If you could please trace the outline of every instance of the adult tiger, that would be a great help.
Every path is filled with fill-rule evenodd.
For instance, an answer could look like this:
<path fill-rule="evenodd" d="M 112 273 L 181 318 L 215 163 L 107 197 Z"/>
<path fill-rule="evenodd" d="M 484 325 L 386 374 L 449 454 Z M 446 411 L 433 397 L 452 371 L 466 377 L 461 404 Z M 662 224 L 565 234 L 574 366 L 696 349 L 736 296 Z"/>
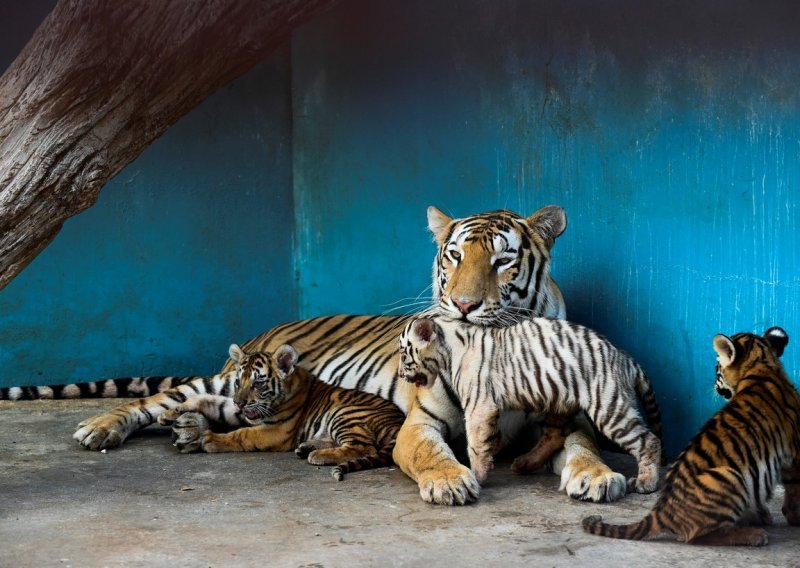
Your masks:
<path fill-rule="evenodd" d="M 418 483 L 422 499 L 435 504 L 463 504 L 477 498 L 480 487 L 470 469 L 458 462 L 446 440 L 463 431 L 463 417 L 456 394 L 439 382 L 434 388 L 419 390 L 397 378 L 397 337 L 415 314 L 402 316 L 368 316 L 338 315 L 286 323 L 269 330 L 242 345 L 246 351 L 270 351 L 288 342 L 302 354 L 297 363 L 328 383 L 375 393 L 397 404 L 408 416 L 399 434 L 393 457 L 401 469 Z M 428 225 L 439 247 L 433 265 L 433 310 L 483 325 L 502 325 L 526 316 L 565 317 L 563 296 L 550 274 L 550 249 L 567 226 L 563 208 L 548 205 L 527 218 L 505 210 L 453 219 L 434 207 L 428 208 Z M 90 450 L 119 446 L 132 432 L 154 422 L 159 414 L 184 402 L 188 397 L 204 393 L 228 395 L 218 377 L 140 379 L 138 383 L 122 380 L 84 384 L 79 388 L 73 385 L 49 391 L 51 395 L 75 393 L 92 396 L 114 396 L 140 389 L 156 389 L 164 391 L 118 407 L 82 422 L 73 437 Z M 626 479 L 610 470 L 600 459 L 589 425 L 582 423 L 580 428 L 566 439 L 565 448 L 554 461 L 554 469 L 561 472 L 562 486 L 572 497 L 597 501 L 617 499 L 625 494 Z M 29 387 L 2 393 L 4 397 L 39 396 L 49 392 Z M 512 434 L 522 424 L 521 415 L 504 417 L 503 431 Z M 234 370 L 229 359 L 220 373 Z"/>

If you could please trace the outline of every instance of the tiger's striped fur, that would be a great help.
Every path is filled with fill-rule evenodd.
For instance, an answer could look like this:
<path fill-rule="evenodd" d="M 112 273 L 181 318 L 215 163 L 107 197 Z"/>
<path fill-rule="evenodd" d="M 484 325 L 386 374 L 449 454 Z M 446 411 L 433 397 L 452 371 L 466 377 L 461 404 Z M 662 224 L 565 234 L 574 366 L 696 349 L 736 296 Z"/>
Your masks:
<path fill-rule="evenodd" d="M 661 421 L 659 409 L 649 380 L 639 364 L 596 332 L 583 326 L 561 320 L 538 318 L 523 321 L 505 328 L 487 328 L 439 317 L 416 319 L 409 323 L 400 336 L 400 376 L 419 386 L 430 387 L 439 377 L 454 388 L 464 409 L 470 462 L 478 480 L 483 480 L 492 466 L 498 438 L 497 419 L 501 410 L 520 410 L 560 415 L 571 415 L 583 409 L 601 432 L 633 455 L 638 460 L 639 474 L 628 482 L 629 488 L 642 493 L 654 492 L 659 482 L 658 467 L 661 461 Z M 541 458 L 535 450 L 515 460 L 515 470 L 524 471 L 535 455 L 538 467 Z M 637 397 L 641 400 L 652 432 L 647 429 L 637 409 Z"/>
<path fill-rule="evenodd" d="M 228 351 L 237 368 L 228 374 L 228 382 L 233 381 L 235 390 L 232 398 L 212 395 L 194 397 L 159 416 L 160 424 L 171 424 L 181 420 L 178 438 L 173 443 L 183 452 L 294 451 L 314 465 L 335 465 L 331 473 L 338 481 L 348 472 L 391 465 L 397 434 L 406 417 L 396 405 L 373 394 L 335 387 L 318 380 L 307 371 L 297 366 L 298 354 L 291 345 L 281 345 L 273 354 L 261 352 L 246 353 L 234 343 Z M 217 433 L 210 430 L 203 418 L 239 427 L 231 432 Z"/>
<path fill-rule="evenodd" d="M 772 327 L 762 337 L 742 332 L 729 338 L 721 334 L 714 337 L 713 345 L 718 357 L 717 389 L 732 399 L 707 422 L 673 464 L 667 474 L 663 490 L 651 512 L 641 521 L 627 525 L 610 525 L 595 516 L 585 518 L 582 525 L 587 532 L 608 537 L 641 540 L 664 533 L 675 535 L 679 540 L 697 544 L 758 546 L 768 544 L 768 534 L 761 528 L 742 525 L 748 522 L 763 525 L 771 524 L 771 517 L 766 505 L 777 482 L 782 479 L 785 489 L 783 513 L 790 525 L 800 526 L 800 395 L 787 376 L 779 358 L 788 342 L 788 336 L 782 328 Z"/>
<path fill-rule="evenodd" d="M 459 505 L 476 499 L 480 489 L 470 470 L 458 462 L 446 441 L 461 431 L 463 419 L 455 394 L 439 386 L 421 393 L 397 378 L 397 337 L 411 316 L 367 316 L 337 315 L 287 323 L 271 329 L 244 344 L 247 351 L 272 351 L 282 344 L 291 344 L 302 354 L 298 364 L 327 383 L 375 393 L 397 404 L 408 416 L 399 434 L 393 458 L 400 468 L 417 482 L 421 497 L 428 502 Z M 563 209 L 550 205 L 525 218 L 506 210 L 453 219 L 432 206 L 428 211 L 428 225 L 440 248 L 433 262 L 435 311 L 453 315 L 485 325 L 504 325 L 509 319 L 530 316 L 562 317 L 565 312 L 563 297 L 550 273 L 550 248 L 567 225 Z M 201 394 L 226 394 L 225 373 L 233 369 L 229 361 L 219 376 L 198 378 L 118 407 L 81 423 L 73 436 L 83 447 L 94 450 L 119 446 L 131 433 L 154 422 L 161 413 Z M 625 479 L 608 468 L 600 459 L 589 424 L 583 424 L 565 440 L 564 451 L 555 456 L 556 471 L 561 473 L 562 488 L 575 498 L 600 501 L 617 499 L 624 494 Z M 34 396 L 41 392 L 34 386 L 30 391 Z M 512 436 L 511 426 L 504 430 Z"/>

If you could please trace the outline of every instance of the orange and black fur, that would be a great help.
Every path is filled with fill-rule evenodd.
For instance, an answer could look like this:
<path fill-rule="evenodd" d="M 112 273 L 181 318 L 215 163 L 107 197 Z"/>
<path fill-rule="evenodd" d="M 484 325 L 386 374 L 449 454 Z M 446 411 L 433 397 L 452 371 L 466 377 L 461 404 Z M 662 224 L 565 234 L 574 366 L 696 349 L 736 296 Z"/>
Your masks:
<path fill-rule="evenodd" d="M 663 490 L 652 511 L 641 521 L 628 525 L 611 525 L 594 516 L 583 519 L 583 527 L 587 532 L 608 537 L 638 540 L 670 532 L 682 541 L 699 544 L 761 546 L 768 543 L 768 535 L 763 528 L 748 525 L 770 525 L 771 517 L 766 505 L 778 480 L 785 485 L 785 498 L 782 512 L 791 526 L 800 524 L 800 396 L 783 369 L 779 358 L 788 342 L 788 335 L 781 328 L 772 327 L 762 337 L 742 332 L 733 336 L 715 335 L 713 344 L 718 356 L 717 391 L 732 399 L 699 432 L 669 470 Z"/>
<path fill-rule="evenodd" d="M 158 417 L 161 424 L 176 424 L 174 445 L 183 452 L 295 451 L 297 455 L 316 465 L 335 465 L 331 474 L 339 481 L 347 472 L 391 465 L 393 451 L 399 430 L 405 419 L 404 413 L 395 405 L 373 394 L 336 387 L 318 380 L 306 370 L 297 366 L 298 354 L 291 345 L 282 345 L 272 354 L 264 352 L 245 353 L 236 345 L 231 345 L 229 353 L 237 368 L 226 377 L 233 382 L 234 392 L 233 398 L 214 395 L 202 395 L 192 398 Z M 216 433 L 210 430 L 208 420 L 242 427 L 227 433 Z"/>

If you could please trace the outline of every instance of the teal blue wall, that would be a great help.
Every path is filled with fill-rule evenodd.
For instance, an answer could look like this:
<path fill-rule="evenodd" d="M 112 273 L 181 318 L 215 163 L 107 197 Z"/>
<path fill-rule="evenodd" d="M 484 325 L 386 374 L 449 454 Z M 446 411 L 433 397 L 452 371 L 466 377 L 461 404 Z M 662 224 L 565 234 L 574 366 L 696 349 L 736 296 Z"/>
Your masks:
<path fill-rule="evenodd" d="M 565 206 L 570 224 L 554 248 L 554 273 L 563 288 L 570 318 L 597 328 L 636 356 L 652 376 L 664 412 L 668 447 L 673 455 L 722 402 L 712 394 L 715 358 L 710 339 L 716 332 L 759 331 L 780 324 L 800 342 L 800 210 L 800 45 L 793 2 L 721 2 L 465 1 L 449 8 L 421 0 L 399 3 L 350 0 L 296 34 L 293 46 L 293 81 L 295 92 L 295 195 L 299 204 L 298 247 L 300 313 L 304 316 L 338 311 L 381 312 L 391 310 L 393 300 L 413 298 L 428 285 L 433 247 L 425 230 L 425 206 L 435 204 L 457 216 L 506 206 L 526 215 L 551 202 Z M 796 380 L 800 348 L 790 342 L 784 361 Z"/>
<path fill-rule="evenodd" d="M 407 308 L 428 285 L 433 247 L 425 228 L 425 207 L 432 203 L 457 216 L 505 206 L 525 215 L 550 202 L 565 206 L 570 226 L 555 246 L 553 271 L 564 291 L 570 318 L 594 327 L 631 352 L 651 374 L 666 418 L 668 447 L 673 454 L 722 402 L 713 395 L 712 335 L 782 325 L 800 344 L 798 222 L 800 198 L 800 38 L 794 28 L 794 2 L 719 2 L 465 1 L 457 4 L 348 0 L 297 32 L 289 48 L 203 105 L 171 130 L 104 190 L 97 207 L 69 222 L 54 244 L 0 295 L 0 367 L 6 384 L 157 372 L 205 372 L 219 365 L 226 345 L 285 319 L 341 312 L 382 313 Z M 798 348 L 791 341 L 784 361 L 797 380 Z"/>
<path fill-rule="evenodd" d="M 296 317 L 296 293 L 292 254 L 293 215 L 291 157 L 290 67 L 288 47 L 212 97 L 170 129 L 103 189 L 96 206 L 67 221 L 55 241 L 0 293 L 0 386 L 39 384 L 145 374 L 215 373 L 227 357 L 227 346 L 234 341 L 244 341 L 271 325 Z M 0 53 L 0 70 L 12 60 L 19 47 Z M 0 29 L 9 22 L 0 19 Z"/>

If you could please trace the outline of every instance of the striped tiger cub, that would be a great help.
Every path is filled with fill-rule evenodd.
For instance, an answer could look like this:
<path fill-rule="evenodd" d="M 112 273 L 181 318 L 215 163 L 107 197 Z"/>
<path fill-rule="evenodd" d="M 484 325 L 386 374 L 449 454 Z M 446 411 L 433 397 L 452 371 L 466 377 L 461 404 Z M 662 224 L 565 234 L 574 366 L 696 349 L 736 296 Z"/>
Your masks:
<path fill-rule="evenodd" d="M 405 416 L 397 406 L 373 394 L 336 387 L 318 380 L 306 370 L 297 366 L 298 352 L 290 345 L 282 345 L 272 353 L 261 352 L 245 353 L 237 344 L 230 346 L 229 353 L 236 369 L 226 375 L 226 379 L 233 382 L 234 398 L 208 394 L 189 398 L 180 405 L 161 414 L 158 419 L 162 425 L 176 425 L 174 445 L 182 452 L 293 451 L 313 465 L 335 465 L 331 475 L 339 481 L 347 472 L 391 465 L 394 446 Z M 215 433 L 209 429 L 209 420 L 242 428 L 225 433 Z"/>
<path fill-rule="evenodd" d="M 664 488 L 652 511 L 641 521 L 628 525 L 609 525 L 595 515 L 584 519 L 583 527 L 587 532 L 608 537 L 640 540 L 663 533 L 671 533 L 682 541 L 698 544 L 763 546 L 768 543 L 768 535 L 764 529 L 745 524 L 770 525 L 771 516 L 766 506 L 776 482 L 781 479 L 785 488 L 785 498 L 782 512 L 790 525 L 800 526 L 800 398 L 779 360 L 788 341 L 788 335 L 780 327 L 772 327 L 762 336 L 742 332 L 729 338 L 722 334 L 714 336 L 713 345 L 718 357 L 716 388 L 730 401 L 710 419 L 680 455 L 667 473 Z"/>
<path fill-rule="evenodd" d="M 400 336 L 400 376 L 418 386 L 431 387 L 437 376 L 454 388 L 465 412 L 468 450 L 471 466 L 478 480 L 484 480 L 491 467 L 499 436 L 497 421 L 500 410 L 520 410 L 568 417 L 584 409 L 601 432 L 635 456 L 639 466 L 638 477 L 628 480 L 628 489 L 647 494 L 657 489 L 662 450 L 660 413 L 649 379 L 637 363 L 599 334 L 585 327 L 565 321 L 540 318 L 522 321 L 505 328 L 485 328 L 458 320 L 419 318 L 409 323 Z M 536 446 L 532 451 L 516 459 L 512 467 L 519 472 L 535 469 L 543 463 L 542 449 Z M 642 401 L 651 431 L 646 428 L 637 408 L 638 398 Z M 550 447 L 549 453 L 559 449 Z"/>

